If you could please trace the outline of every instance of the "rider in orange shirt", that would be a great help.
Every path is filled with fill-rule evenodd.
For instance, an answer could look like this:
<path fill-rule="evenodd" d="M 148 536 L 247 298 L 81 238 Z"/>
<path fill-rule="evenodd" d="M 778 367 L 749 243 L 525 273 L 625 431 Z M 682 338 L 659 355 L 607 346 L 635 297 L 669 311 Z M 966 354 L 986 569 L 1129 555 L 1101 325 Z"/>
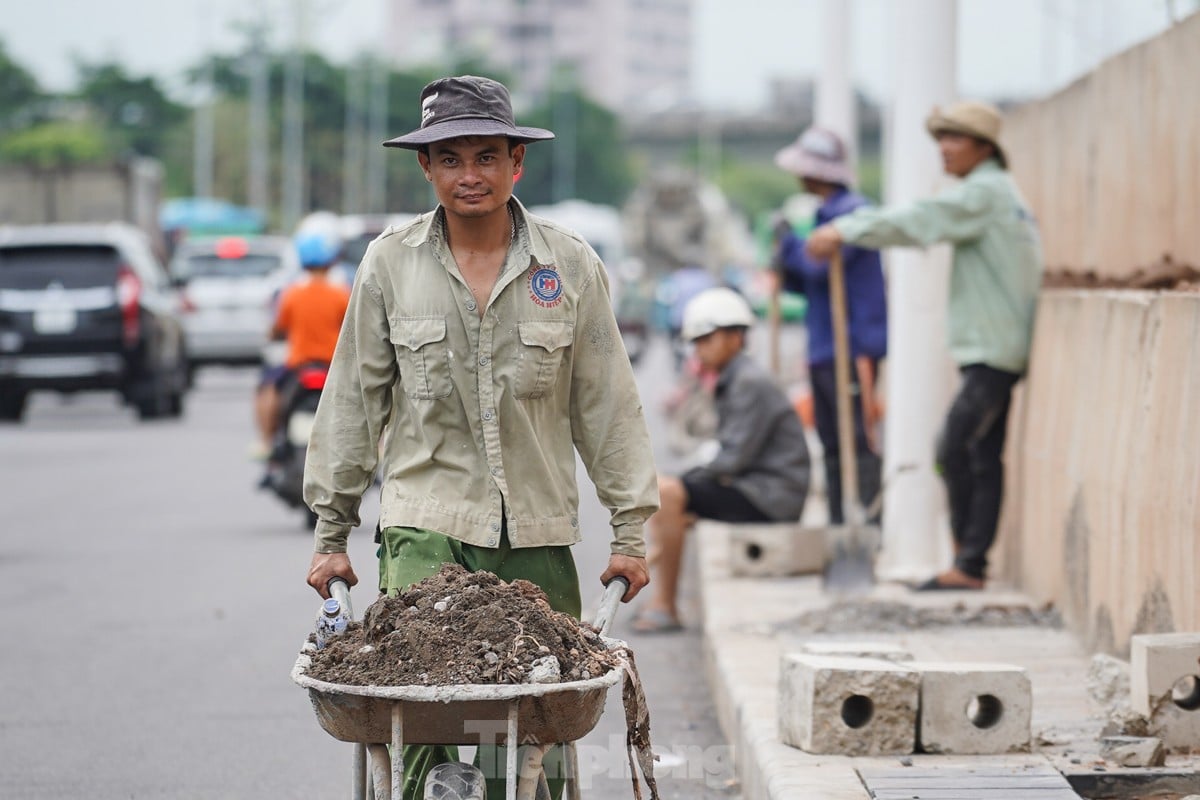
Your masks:
<path fill-rule="evenodd" d="M 263 440 L 269 446 L 276 432 L 283 394 L 299 367 L 312 363 L 328 364 L 332 359 L 351 292 L 344 284 L 330 279 L 330 269 L 337 264 L 340 248 L 336 239 L 328 234 L 313 232 L 297 236 L 296 245 L 300 261 L 306 275 L 286 289 L 281 296 L 271 334 L 272 340 L 286 340 L 288 350 L 283 370 L 263 381 L 256 399 L 256 415 Z"/>

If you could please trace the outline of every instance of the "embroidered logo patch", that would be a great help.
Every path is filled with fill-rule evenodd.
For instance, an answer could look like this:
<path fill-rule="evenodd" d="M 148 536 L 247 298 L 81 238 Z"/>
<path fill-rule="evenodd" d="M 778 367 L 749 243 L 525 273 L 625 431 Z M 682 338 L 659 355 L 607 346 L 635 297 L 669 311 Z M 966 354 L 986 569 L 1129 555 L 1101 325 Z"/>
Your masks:
<path fill-rule="evenodd" d="M 534 303 L 545 308 L 555 307 L 562 301 L 563 285 L 560 277 L 556 270 L 551 266 L 531 270 L 529 282 L 530 296 Z"/>

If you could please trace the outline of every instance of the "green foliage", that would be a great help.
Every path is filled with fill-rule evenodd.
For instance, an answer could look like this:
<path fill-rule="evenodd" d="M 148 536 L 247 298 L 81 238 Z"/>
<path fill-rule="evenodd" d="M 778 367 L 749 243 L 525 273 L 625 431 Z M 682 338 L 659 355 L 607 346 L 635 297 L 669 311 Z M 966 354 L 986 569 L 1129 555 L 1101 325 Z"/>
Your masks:
<path fill-rule="evenodd" d="M 41 99 L 42 95 L 36 80 L 31 73 L 12 59 L 3 40 L 0 40 L 0 131 L 21 127 L 30 122 L 34 111 L 33 105 Z"/>
<path fill-rule="evenodd" d="M 796 177 L 782 171 L 773 165 L 754 162 L 727 162 L 722 164 L 717 184 L 726 195 L 730 203 L 744 213 L 747 218 L 752 219 L 780 208 L 786 199 L 797 191 Z"/>
<path fill-rule="evenodd" d="M 556 139 L 531 145 L 528 149 L 524 173 L 518 187 L 521 200 L 528 204 L 551 203 L 570 198 L 561 195 L 567 192 L 574 198 L 610 205 L 620 205 L 631 191 L 635 181 L 632 165 L 626 150 L 618 119 L 614 114 L 591 100 L 578 89 L 552 92 L 546 102 L 521 117 L 519 124 L 550 129 L 556 133 Z M 561 170 L 567 170 L 566 174 L 555 174 Z"/>
<path fill-rule="evenodd" d="M 133 78 L 126 73 L 124 67 L 114 62 L 92 64 L 78 62 L 76 66 L 79 77 L 78 98 L 84 101 L 105 128 L 111 132 L 117 148 L 149 156 L 161 156 L 164 146 L 164 140 L 172 126 L 182 123 L 189 116 L 185 108 L 169 99 L 154 79 L 149 77 Z"/>
<path fill-rule="evenodd" d="M 108 160 L 111 150 L 106 144 L 106 134 L 104 129 L 92 123 L 64 122 L 50 122 L 10 134 L 0 141 L 0 160 L 45 168 L 59 168 L 90 163 L 96 163 Z"/>

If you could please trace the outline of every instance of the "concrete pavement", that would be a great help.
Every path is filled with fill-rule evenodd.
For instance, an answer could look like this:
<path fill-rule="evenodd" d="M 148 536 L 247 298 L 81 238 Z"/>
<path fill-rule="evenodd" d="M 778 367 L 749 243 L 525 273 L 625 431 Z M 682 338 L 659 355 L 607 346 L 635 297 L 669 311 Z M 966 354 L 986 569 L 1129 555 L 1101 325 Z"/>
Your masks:
<path fill-rule="evenodd" d="M 1088 674 L 1091 658 L 1069 630 L 1041 623 L 1048 617 L 1017 592 L 1007 591 L 913 593 L 902 585 L 879 585 L 864 599 L 933 612 L 940 610 L 967 617 L 972 609 L 1010 616 L 1023 624 L 1001 627 L 979 625 L 927 626 L 913 629 L 865 630 L 811 633 L 797 621 L 815 619 L 835 601 L 823 592 L 819 575 L 784 578 L 738 578 L 729 573 L 729 533 L 720 526 L 700 527 L 690 541 L 697 547 L 706 665 L 722 726 L 732 745 L 744 800 L 816 799 L 853 800 L 899 796 L 919 798 L 1071 798 L 1077 797 L 1178 798 L 1200 791 L 1200 757 L 1172 756 L 1161 770 L 1120 769 L 1100 759 L 1098 738 L 1103 722 L 1102 710 L 1088 697 Z M 919 660 L 997 662 L 1024 666 L 1032 683 L 1032 753 L 1000 756 L 923 755 L 856 758 L 810 754 L 781 743 L 777 728 L 779 658 L 806 641 L 878 641 L 901 646 Z M 906 790 L 898 796 L 865 784 L 890 785 L 880 775 L 896 774 L 932 777 L 931 787 L 953 784 L 961 789 Z M 1080 794 L 1057 777 L 1066 771 Z M 1018 784 L 1001 776 L 1033 776 Z"/>

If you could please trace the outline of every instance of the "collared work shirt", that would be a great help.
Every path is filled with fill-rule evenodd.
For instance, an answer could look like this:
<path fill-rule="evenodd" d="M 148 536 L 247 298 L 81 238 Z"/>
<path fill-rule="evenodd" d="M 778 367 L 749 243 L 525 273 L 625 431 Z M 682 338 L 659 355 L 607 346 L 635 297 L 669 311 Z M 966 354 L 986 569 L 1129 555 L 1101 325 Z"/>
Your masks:
<path fill-rule="evenodd" d="M 1042 269 L 1041 245 L 1034 218 L 1010 175 L 992 159 L 980 164 L 960 182 L 937 196 L 894 209 L 860 209 L 832 222 L 847 243 L 869 247 L 924 246 L 940 242 L 953 243 L 953 259 L 948 308 L 948 342 L 951 355 L 959 365 L 982 364 L 1021 375 L 1026 370 Z"/>
<path fill-rule="evenodd" d="M 378 441 L 384 439 L 381 525 L 431 529 L 476 546 L 498 547 L 503 519 L 512 548 L 572 544 L 580 540 L 574 450 L 578 451 L 602 503 L 612 511 L 613 553 L 644 556 L 643 523 L 658 507 L 657 483 L 650 442 L 632 370 L 612 312 L 605 269 L 594 251 L 575 233 L 530 214 L 513 198 L 515 236 L 482 318 L 449 249 L 442 208 L 383 234 L 371 244 L 357 273 L 351 299 L 308 448 L 304 498 L 317 515 L 316 551 L 344 552 L 349 531 L 358 524 L 361 495 L 372 483 L 379 460 Z"/>

